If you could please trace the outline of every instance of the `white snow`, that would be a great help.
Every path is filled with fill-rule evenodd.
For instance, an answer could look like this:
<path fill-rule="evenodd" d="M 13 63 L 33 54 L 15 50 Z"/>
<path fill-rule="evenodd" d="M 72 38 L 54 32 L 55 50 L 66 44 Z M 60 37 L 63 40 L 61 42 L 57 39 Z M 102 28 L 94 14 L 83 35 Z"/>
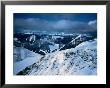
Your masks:
<path fill-rule="evenodd" d="M 75 40 L 79 38 L 81 38 L 81 33 L 80 35 L 73 39 L 70 43 L 71 43 L 75 44 Z"/>
<path fill-rule="evenodd" d="M 39 51 L 44 52 L 42 53 L 46 54 L 46 51 L 42 50 L 41 48 Z"/>
<path fill-rule="evenodd" d="M 76 46 L 76 49 L 89 49 L 87 48 L 91 49 L 95 49 L 97 46 L 97 40 L 95 38 L 94 41 L 90 41 L 92 40 L 81 43 L 79 46 Z"/>
<path fill-rule="evenodd" d="M 90 41 L 92 40 L 84 42 L 80 44 L 74 48 L 68 49 L 63 51 L 74 51 L 84 49 L 82 50 L 89 49 L 96 49 L 97 47 L 97 39 L 93 39 L 95 40 Z"/>
<path fill-rule="evenodd" d="M 22 71 L 27 67 L 28 67 L 33 64 L 36 63 L 36 66 L 38 66 L 38 68 L 35 67 L 30 70 L 32 71 L 28 74 L 26 75 L 96 75 L 97 73 L 97 39 L 92 40 L 88 41 L 87 41 L 80 44 L 74 48 L 64 50 L 60 51 L 59 50 L 59 44 L 51 45 L 49 47 L 51 50 L 52 51 L 56 49 L 58 50 L 56 51 L 51 53 L 47 53 L 42 50 L 39 50 L 45 53 L 47 55 L 43 56 L 41 55 L 28 50 L 22 47 L 14 47 L 14 58 L 13 69 L 14 75 L 15 75 L 21 71 Z M 15 59 L 20 59 L 20 61 L 16 61 Z M 77 37 L 78 39 L 81 35 Z M 18 56 L 21 55 L 20 57 Z"/>
<path fill-rule="evenodd" d="M 57 49 L 58 51 L 59 47 L 59 44 L 55 44 L 53 45 L 49 45 L 50 50 L 52 53 L 52 51 Z"/>
<path fill-rule="evenodd" d="M 14 41 L 18 41 L 18 38 L 14 38 Z"/>
<path fill-rule="evenodd" d="M 14 70 L 13 69 L 14 75 L 26 68 L 27 66 L 32 65 L 32 64 L 37 62 L 42 56 L 40 54 L 36 54 L 36 53 L 30 51 L 30 52 L 32 55 L 31 57 L 29 56 L 22 60 L 23 61 L 14 62 L 13 64 L 13 68 Z M 23 50 L 26 51 L 26 49 Z M 33 53 L 34 54 L 32 54 L 32 53 Z"/>
<path fill-rule="evenodd" d="M 30 36 L 29 42 L 30 41 L 35 41 L 36 37 L 37 36 L 34 35 Z"/>
<path fill-rule="evenodd" d="M 52 39 L 56 39 L 59 38 L 63 39 L 63 37 L 57 35 L 55 36 L 56 35 L 52 36 Z"/>
<path fill-rule="evenodd" d="M 53 52 L 54 53 L 47 53 L 41 62 L 40 60 L 38 64 L 37 62 L 36 65 L 39 65 L 39 67 L 36 71 L 34 67 L 32 71 L 29 75 L 96 75 L 97 73 L 97 53 L 96 48 L 97 44 L 97 40 L 95 39 L 96 40 L 84 42 L 78 45 L 77 47 L 65 50 Z"/>

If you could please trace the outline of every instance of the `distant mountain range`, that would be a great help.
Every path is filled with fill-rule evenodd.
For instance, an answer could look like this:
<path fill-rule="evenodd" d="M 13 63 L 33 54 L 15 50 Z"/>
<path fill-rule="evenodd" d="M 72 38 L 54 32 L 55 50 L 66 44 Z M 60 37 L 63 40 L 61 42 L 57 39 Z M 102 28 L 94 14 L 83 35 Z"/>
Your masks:
<path fill-rule="evenodd" d="M 14 46 L 19 47 L 23 47 L 29 50 L 39 54 L 44 55 L 47 53 L 55 52 L 55 51 L 59 50 L 59 51 L 73 48 L 80 44 L 80 43 L 90 40 L 94 39 L 95 37 L 89 34 L 69 34 L 71 35 L 67 34 L 40 34 L 24 33 L 17 33 L 15 34 L 14 35 Z"/>

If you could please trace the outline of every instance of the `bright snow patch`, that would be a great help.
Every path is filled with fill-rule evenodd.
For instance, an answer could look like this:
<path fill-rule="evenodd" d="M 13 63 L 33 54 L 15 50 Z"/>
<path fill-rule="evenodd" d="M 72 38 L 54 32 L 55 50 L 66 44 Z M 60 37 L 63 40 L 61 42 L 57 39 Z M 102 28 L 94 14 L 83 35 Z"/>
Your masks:
<path fill-rule="evenodd" d="M 59 48 L 59 44 L 55 44 L 53 45 L 49 45 L 50 50 L 51 52 L 55 50 L 58 50 Z"/>
<path fill-rule="evenodd" d="M 33 52 L 28 50 L 24 48 L 21 48 L 22 52 L 25 51 L 23 54 L 26 53 L 27 50 L 29 55 L 31 52 L 31 56 L 25 57 L 23 60 L 16 62 L 13 63 L 13 68 L 14 70 L 13 71 L 14 75 L 26 68 L 27 66 L 32 65 L 32 64 L 37 62 L 42 56 Z"/>

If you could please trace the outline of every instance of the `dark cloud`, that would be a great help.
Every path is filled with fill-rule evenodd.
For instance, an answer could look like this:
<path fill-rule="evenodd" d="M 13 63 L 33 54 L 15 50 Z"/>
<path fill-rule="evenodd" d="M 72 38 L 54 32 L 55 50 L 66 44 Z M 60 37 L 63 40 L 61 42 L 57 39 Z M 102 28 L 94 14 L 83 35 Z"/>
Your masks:
<path fill-rule="evenodd" d="M 17 31 L 21 31 L 21 32 L 25 30 L 26 32 L 26 30 L 37 31 L 41 31 L 56 32 L 74 32 L 79 33 L 92 32 L 97 31 L 97 24 L 96 20 L 95 20 L 88 22 L 84 22 L 78 21 L 68 20 L 64 19 L 55 21 L 44 20 L 39 18 L 30 18 L 24 19 L 18 18 L 20 19 L 14 19 L 14 30 Z"/>

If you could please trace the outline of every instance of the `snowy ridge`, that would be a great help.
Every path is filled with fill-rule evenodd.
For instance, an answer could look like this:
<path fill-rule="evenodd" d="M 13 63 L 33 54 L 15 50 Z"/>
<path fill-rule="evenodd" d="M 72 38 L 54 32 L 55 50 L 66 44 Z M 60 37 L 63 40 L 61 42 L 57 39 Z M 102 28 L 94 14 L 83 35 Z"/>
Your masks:
<path fill-rule="evenodd" d="M 47 34 L 39 34 L 41 35 L 37 34 L 32 34 L 24 33 L 26 34 L 21 33 L 23 34 L 14 34 L 14 46 L 19 47 L 23 47 L 29 50 L 42 55 L 45 55 L 45 53 L 41 51 L 40 50 L 40 49 L 46 52 L 47 53 L 55 52 L 55 51 L 59 50 L 59 51 L 73 48 L 80 44 L 81 43 L 85 41 L 92 40 L 93 38 L 91 35 L 87 34 L 77 34 L 63 35 L 59 34 L 61 35 L 57 35 L 53 34 L 55 35 Z"/>
<path fill-rule="evenodd" d="M 36 63 L 36 67 L 38 68 L 32 68 L 32 69 L 29 75 L 92 75 L 90 74 L 95 75 L 97 74 L 97 55 L 96 50 L 97 40 L 95 39 L 96 40 L 84 42 L 78 45 L 77 47 L 70 49 L 59 51 L 58 51 L 51 53 L 46 54 L 44 57 L 37 62 Z"/>
<path fill-rule="evenodd" d="M 74 43 L 75 45 L 75 40 L 79 38 L 81 38 L 81 34 L 78 36 L 69 43 Z"/>
<path fill-rule="evenodd" d="M 59 49 L 60 50 L 62 50 L 74 48 L 80 44 L 81 43 L 86 41 L 91 40 L 91 36 L 86 35 L 82 34 L 84 35 L 81 34 L 79 35 L 75 38 L 72 38 L 71 42 L 70 42 Z"/>

